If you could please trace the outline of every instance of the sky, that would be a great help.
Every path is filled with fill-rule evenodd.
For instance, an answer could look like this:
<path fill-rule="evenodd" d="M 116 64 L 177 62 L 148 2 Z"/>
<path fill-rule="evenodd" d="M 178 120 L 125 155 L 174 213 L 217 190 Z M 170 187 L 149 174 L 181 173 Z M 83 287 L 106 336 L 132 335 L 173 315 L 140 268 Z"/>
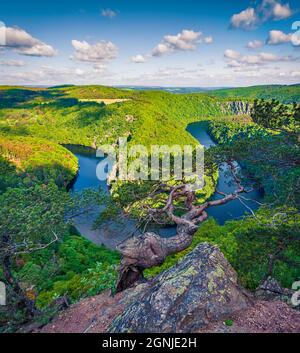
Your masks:
<path fill-rule="evenodd" d="M 210 0 L 107 0 L 39 1 L 28 0 L 26 1 L 1 1 L 0 6 L 0 84 L 19 85 L 99 84 L 108 85 L 178 86 L 187 87 L 220 87 L 247 86 L 261 84 L 292 84 L 300 82 L 300 7 L 299 0 Z"/>

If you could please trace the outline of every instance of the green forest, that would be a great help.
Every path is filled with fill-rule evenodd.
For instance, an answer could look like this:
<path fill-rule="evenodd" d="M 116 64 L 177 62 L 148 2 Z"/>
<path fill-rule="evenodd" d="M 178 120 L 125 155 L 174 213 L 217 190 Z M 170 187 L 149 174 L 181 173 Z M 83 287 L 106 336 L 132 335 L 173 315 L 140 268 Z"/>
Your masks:
<path fill-rule="evenodd" d="M 218 166 L 226 161 L 237 161 L 242 167 L 244 176 L 265 194 L 260 206 L 254 214 L 250 209 L 242 219 L 226 221 L 222 226 L 211 216 L 199 226 L 189 247 L 177 253 L 167 256 L 163 264 L 145 270 L 145 277 L 149 279 L 174 265 L 200 243 L 205 242 L 218 245 L 226 258 L 237 272 L 241 285 L 253 292 L 269 276 L 275 277 L 283 287 L 291 288 L 292 283 L 300 279 L 300 221 L 299 217 L 300 163 L 299 143 L 300 121 L 300 86 L 262 86 L 211 91 L 207 93 L 175 94 L 159 91 L 125 90 L 102 86 L 80 86 L 67 85 L 48 88 L 39 88 L 0 86 L 0 259 L 0 280 L 7 284 L 9 295 L 9 305 L 0 308 L 0 332 L 15 332 L 23 325 L 32 321 L 47 323 L 58 311 L 64 299 L 74 304 L 83 298 L 95 295 L 107 289 L 115 293 L 120 257 L 119 252 L 89 242 L 76 228 L 73 222 L 75 215 L 88 213 L 91 206 L 106 203 L 107 208 L 101 216 L 110 218 L 124 211 L 134 218 L 142 218 L 141 207 L 148 202 L 148 196 L 155 186 L 152 182 L 117 182 L 111 186 L 109 196 L 89 189 L 72 196 L 69 190 L 78 172 L 78 159 L 64 146 L 70 144 L 96 148 L 104 144 L 115 144 L 119 137 L 126 137 L 131 145 L 189 145 L 196 146 L 200 143 L 186 130 L 188 124 L 202 121 L 216 145 L 205 152 L 205 190 L 196 195 L 198 203 L 205 203 L 216 190 L 218 178 Z M 251 115 L 234 113 L 231 103 L 236 101 L 251 102 Z M 154 203 L 158 209 L 166 198 L 165 191 L 155 196 Z M 127 99 L 124 101 L 105 105 L 101 99 Z"/>
<path fill-rule="evenodd" d="M 265 99 L 269 100 L 274 99 L 287 104 L 295 102 L 298 102 L 299 98 L 300 90 L 300 84 L 294 85 L 266 85 L 247 87 L 240 88 L 220 89 L 211 91 L 210 93 L 212 96 L 233 99 L 246 99 L 252 101 L 256 99 Z"/>

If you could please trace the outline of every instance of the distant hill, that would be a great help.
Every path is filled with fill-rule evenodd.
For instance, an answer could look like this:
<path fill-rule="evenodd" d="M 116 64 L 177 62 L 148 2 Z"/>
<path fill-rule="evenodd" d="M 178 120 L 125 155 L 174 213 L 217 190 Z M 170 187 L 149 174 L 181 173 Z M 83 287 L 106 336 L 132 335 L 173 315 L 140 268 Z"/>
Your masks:
<path fill-rule="evenodd" d="M 170 93 L 182 94 L 199 93 L 216 97 L 235 100 L 238 99 L 246 100 L 263 99 L 276 99 L 284 103 L 300 102 L 300 84 L 294 85 L 270 85 L 234 88 L 218 88 L 188 87 L 163 87 L 155 86 L 151 87 L 141 86 L 129 86 L 109 87 L 97 85 L 81 86 L 74 86 L 68 85 L 49 88 L 56 91 L 60 91 L 66 96 L 82 99 L 117 98 L 129 98 L 136 97 L 137 93 L 143 91 L 164 91 Z"/>
<path fill-rule="evenodd" d="M 125 85 L 127 86 L 114 86 L 117 88 L 134 91 L 138 90 L 139 91 L 162 91 L 166 92 L 179 94 L 192 93 L 201 93 L 219 89 L 221 89 L 224 87 L 211 87 L 213 88 L 207 87 L 174 87 L 154 86 L 137 86 L 133 85 L 131 86 Z"/>
<path fill-rule="evenodd" d="M 300 83 L 295 85 L 268 85 L 237 88 L 218 89 L 209 92 L 209 95 L 216 97 L 220 97 L 228 99 L 242 99 L 253 100 L 257 98 L 260 99 L 275 99 L 280 101 L 284 103 L 300 102 Z"/>
<path fill-rule="evenodd" d="M 65 96 L 80 99 L 103 99 L 126 98 L 130 98 L 134 94 L 127 90 L 122 90 L 117 88 L 99 85 L 74 86 L 70 85 L 63 85 L 59 86 L 51 87 L 48 91 L 54 91 L 57 93 L 59 92 Z"/>
<path fill-rule="evenodd" d="M 208 97 L 221 98 L 225 100 L 243 100 L 252 101 L 255 99 L 275 99 L 285 103 L 291 103 L 295 102 L 300 103 L 300 84 L 290 85 L 268 85 L 247 87 L 229 88 L 214 88 L 192 87 L 171 87 L 149 86 L 125 86 L 111 87 L 99 85 L 91 85 L 77 86 L 68 84 L 46 88 L 46 87 L 15 86 L 0 86 L 0 107 L 7 106 L 7 102 L 13 102 L 18 103 L 35 99 L 41 99 L 47 101 L 59 98 L 70 98 L 95 100 L 104 99 L 138 99 L 146 93 L 160 94 L 193 95 L 197 95 L 203 98 Z"/>

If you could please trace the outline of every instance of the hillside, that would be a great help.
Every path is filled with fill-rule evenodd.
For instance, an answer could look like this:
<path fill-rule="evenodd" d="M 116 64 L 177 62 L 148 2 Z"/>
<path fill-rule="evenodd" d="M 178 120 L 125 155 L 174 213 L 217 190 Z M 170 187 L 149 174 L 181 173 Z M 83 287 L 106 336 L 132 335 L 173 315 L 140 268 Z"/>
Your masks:
<path fill-rule="evenodd" d="M 58 93 L 63 93 L 67 97 L 82 99 L 100 99 L 104 98 L 105 99 L 126 98 L 130 98 L 135 95 L 134 92 L 130 92 L 126 90 L 123 90 L 111 87 L 97 85 L 77 86 L 67 85 L 65 86 L 61 86 L 51 87 L 47 90 L 51 91 L 49 92 L 53 91 L 57 94 Z"/>
<path fill-rule="evenodd" d="M 193 139 L 184 129 L 188 123 L 212 116 L 219 117 L 232 114 L 230 107 L 222 100 L 201 95 L 175 95 L 164 92 L 130 92 L 113 88 L 100 86 L 64 86 L 64 87 L 34 90 L 19 88 L 8 88 L 0 91 L 0 130 L 6 134 L 23 135 L 46 138 L 59 143 L 81 144 L 88 146 L 105 143 L 114 143 L 119 136 L 131 136 L 131 143 L 141 143 L 147 146 L 151 144 L 154 138 L 157 143 L 177 144 L 192 143 Z M 130 100 L 105 106 L 92 101 L 80 102 L 80 99 L 96 100 L 102 99 L 121 99 L 130 98 Z"/>
<path fill-rule="evenodd" d="M 265 99 L 275 99 L 283 103 L 287 103 L 300 102 L 300 84 L 296 85 L 289 85 L 291 86 L 283 85 L 270 85 L 256 86 L 240 88 L 235 88 L 221 89 L 210 91 L 209 95 L 216 97 L 220 97 L 228 99 L 239 99 L 244 100 Z"/>
<path fill-rule="evenodd" d="M 24 136 L 14 136 L 10 137 L 0 136 L 0 156 L 14 166 L 18 175 L 23 179 L 27 177 L 27 181 L 32 180 L 38 180 L 46 182 L 51 179 L 53 179 L 62 186 L 67 186 L 73 179 L 76 175 L 78 168 L 78 164 L 76 158 L 67 150 L 63 147 L 52 142 L 42 139 Z M 2 169 L 0 175 L 0 181 L 2 176 Z"/>

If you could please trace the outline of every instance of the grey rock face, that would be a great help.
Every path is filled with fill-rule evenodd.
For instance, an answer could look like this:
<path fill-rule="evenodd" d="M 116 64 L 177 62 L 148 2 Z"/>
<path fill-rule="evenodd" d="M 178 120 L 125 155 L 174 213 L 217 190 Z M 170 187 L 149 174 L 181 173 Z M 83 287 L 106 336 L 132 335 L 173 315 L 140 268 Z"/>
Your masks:
<path fill-rule="evenodd" d="M 114 320 L 109 331 L 114 332 L 135 332 L 139 333 L 146 332 L 194 332 L 204 327 L 214 320 L 220 320 L 240 310 L 247 308 L 250 303 L 249 295 L 237 285 L 237 275 L 218 248 L 204 242 L 186 256 L 175 266 L 159 275 L 144 287 L 136 300 L 126 307 L 123 314 Z"/>
<path fill-rule="evenodd" d="M 245 115 L 250 115 L 251 109 L 251 104 L 247 102 L 241 101 L 234 101 L 229 103 L 230 108 L 233 113 L 233 114 L 238 115 L 242 114 Z"/>

